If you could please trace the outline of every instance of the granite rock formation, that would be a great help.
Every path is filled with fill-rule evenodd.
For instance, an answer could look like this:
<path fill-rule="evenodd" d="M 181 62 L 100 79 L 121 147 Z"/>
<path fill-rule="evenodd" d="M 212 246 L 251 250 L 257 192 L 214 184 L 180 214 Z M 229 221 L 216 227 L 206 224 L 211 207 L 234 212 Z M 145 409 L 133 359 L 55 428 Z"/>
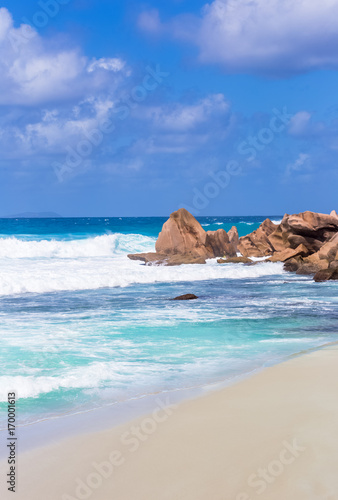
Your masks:
<path fill-rule="evenodd" d="M 292 215 L 286 214 L 281 222 L 277 227 L 267 218 L 257 230 L 239 240 L 238 248 L 244 257 L 263 257 L 268 256 L 267 260 L 273 262 L 285 262 L 284 269 L 302 274 L 312 274 L 319 273 L 320 282 L 325 279 L 337 279 L 337 272 L 321 272 L 330 269 L 336 269 L 338 265 L 338 217 L 336 212 L 332 211 L 330 215 L 311 212 L 306 212 Z"/>
<path fill-rule="evenodd" d="M 205 263 L 206 259 L 217 257 L 224 257 L 228 258 L 237 256 L 238 233 L 236 228 L 232 228 L 230 232 L 230 238 L 225 230 L 219 229 L 216 231 L 205 231 L 197 220 L 184 208 L 172 213 L 169 218 L 164 224 L 156 242 L 155 249 L 155 253 L 130 254 L 128 257 L 133 260 L 140 260 L 149 265 L 172 265 Z"/>
<path fill-rule="evenodd" d="M 262 258 L 270 262 L 284 262 L 284 269 L 301 274 L 310 274 L 315 275 L 315 281 L 321 281 L 332 279 L 338 279 L 338 215 L 334 210 L 328 215 L 308 211 L 292 215 L 286 214 L 279 225 L 274 224 L 270 219 L 266 219 L 258 228 L 250 234 L 240 238 L 236 227 L 232 227 L 228 234 L 223 228 L 216 231 L 205 231 L 198 221 L 185 209 L 180 209 L 170 215 L 169 219 L 165 222 L 155 245 L 156 252 L 127 255 L 130 259 L 143 261 L 147 265 L 166 265 L 170 266 L 184 264 L 205 264 L 206 259 L 219 257 L 218 264 L 233 263 L 254 264 L 250 258 Z M 242 256 L 237 256 L 238 250 Z"/>

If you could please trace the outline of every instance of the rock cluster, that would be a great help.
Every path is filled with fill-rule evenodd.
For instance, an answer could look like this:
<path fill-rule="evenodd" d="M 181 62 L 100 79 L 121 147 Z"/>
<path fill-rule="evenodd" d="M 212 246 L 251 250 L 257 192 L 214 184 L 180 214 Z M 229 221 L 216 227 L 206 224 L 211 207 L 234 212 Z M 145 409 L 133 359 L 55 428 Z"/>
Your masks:
<path fill-rule="evenodd" d="M 265 260 L 273 262 L 285 262 L 285 269 L 300 274 L 315 274 L 315 281 L 323 281 L 329 279 L 337 279 L 338 257 L 338 214 L 333 210 L 330 215 L 311 212 L 307 211 L 296 215 L 285 215 L 281 223 L 277 227 L 267 218 L 257 230 L 239 240 L 238 249 L 244 257 L 269 257 Z"/>
<path fill-rule="evenodd" d="M 233 227 L 228 233 L 222 229 L 215 231 L 205 231 L 198 221 L 187 210 L 182 208 L 171 214 L 169 219 L 165 222 L 159 235 L 155 247 L 156 253 L 131 254 L 127 256 L 131 259 L 142 261 L 149 265 L 157 264 L 168 265 L 193 264 L 200 264 L 205 263 L 206 259 L 217 257 L 225 257 L 227 258 L 236 257 L 237 253 L 237 245 L 239 240 L 237 228 Z"/>
<path fill-rule="evenodd" d="M 237 228 L 233 227 L 228 233 L 222 229 L 215 231 L 205 231 L 198 221 L 185 209 L 180 209 L 170 215 L 159 235 L 155 246 L 156 252 L 127 255 L 130 259 L 143 261 L 146 265 L 157 265 L 204 264 L 206 259 L 218 257 L 219 264 L 240 263 L 251 265 L 255 263 L 250 258 L 262 258 L 266 261 L 273 262 L 284 262 L 284 269 L 301 274 L 313 274 L 315 281 L 324 281 L 330 279 L 338 279 L 338 214 L 333 210 L 330 215 L 311 212 L 309 211 L 292 215 L 286 214 L 279 225 L 274 224 L 270 219 L 266 219 L 258 228 L 250 234 L 239 238 Z M 238 251 L 242 256 L 236 256 Z"/>

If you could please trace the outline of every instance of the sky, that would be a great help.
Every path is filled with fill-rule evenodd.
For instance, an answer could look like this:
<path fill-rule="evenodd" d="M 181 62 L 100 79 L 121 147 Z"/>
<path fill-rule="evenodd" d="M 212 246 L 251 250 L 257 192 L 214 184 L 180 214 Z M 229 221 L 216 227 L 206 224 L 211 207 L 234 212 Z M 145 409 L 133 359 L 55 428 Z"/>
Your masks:
<path fill-rule="evenodd" d="M 175 0 L 142 2 L 115 0 L 0 0 L 0 216 L 24 212 L 56 212 L 64 216 L 166 216 L 183 206 L 196 215 L 281 215 L 309 210 L 327 213 L 337 208 L 338 161 L 338 2 L 334 0 L 229 0 Z"/>

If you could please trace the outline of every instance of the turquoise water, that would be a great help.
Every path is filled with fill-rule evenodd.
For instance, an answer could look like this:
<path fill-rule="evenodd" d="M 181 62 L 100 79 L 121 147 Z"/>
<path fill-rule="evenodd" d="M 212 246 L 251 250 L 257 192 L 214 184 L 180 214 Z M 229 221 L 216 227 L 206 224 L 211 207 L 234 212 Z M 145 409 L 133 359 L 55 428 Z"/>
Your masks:
<path fill-rule="evenodd" d="M 206 264 L 174 267 L 149 267 L 127 258 L 127 252 L 152 251 L 165 218 L 85 218 L 81 219 L 52 219 L 0 220 L 0 313 L 1 317 L 0 388 L 0 409 L 5 407 L 7 392 L 15 390 L 19 396 L 20 422 L 32 422 L 43 418 L 95 408 L 160 391 L 202 385 L 210 382 L 228 379 L 282 359 L 291 354 L 336 340 L 338 312 L 337 283 L 316 284 L 310 278 L 284 273 L 281 264 L 262 263 L 252 266 L 234 264 L 219 266 L 214 259 Z M 237 226 L 241 235 L 255 230 L 265 217 L 207 217 L 199 219 L 206 230 Z M 195 301 L 179 302 L 168 300 L 182 293 L 195 293 L 200 299 Z"/>

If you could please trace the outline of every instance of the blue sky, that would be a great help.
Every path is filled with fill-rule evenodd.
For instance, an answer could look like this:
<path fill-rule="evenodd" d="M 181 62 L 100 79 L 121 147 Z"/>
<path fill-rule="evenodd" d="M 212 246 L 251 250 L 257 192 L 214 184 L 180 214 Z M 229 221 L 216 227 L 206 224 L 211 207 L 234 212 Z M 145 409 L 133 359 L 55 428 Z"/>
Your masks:
<path fill-rule="evenodd" d="M 327 212 L 337 208 L 338 111 L 338 52 L 338 3 L 332 0 L 247 0 L 214 0 L 207 4 L 203 1 L 181 0 L 134 2 L 99 0 L 57 0 L 25 1 L 12 0 L 0 3 L 0 215 L 29 211 L 54 211 L 66 216 L 134 216 L 167 215 L 183 205 L 198 215 L 256 215 L 292 213 L 308 210 Z"/>

